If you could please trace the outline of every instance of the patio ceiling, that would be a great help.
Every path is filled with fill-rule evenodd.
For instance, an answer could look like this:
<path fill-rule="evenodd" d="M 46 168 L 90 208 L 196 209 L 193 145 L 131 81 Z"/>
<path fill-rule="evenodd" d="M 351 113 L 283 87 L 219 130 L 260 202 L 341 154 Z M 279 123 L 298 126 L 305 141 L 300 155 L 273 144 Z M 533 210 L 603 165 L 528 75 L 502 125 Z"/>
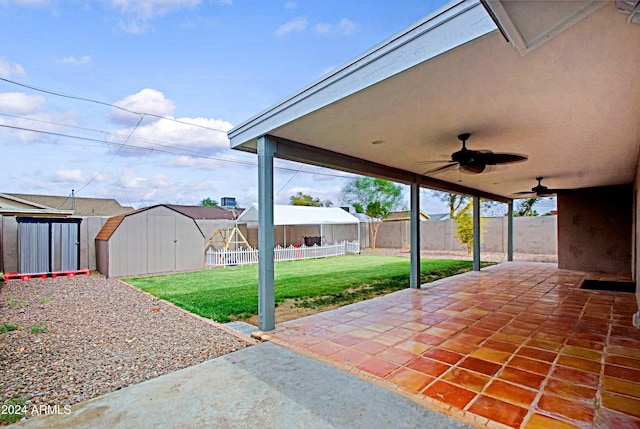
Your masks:
<path fill-rule="evenodd" d="M 428 175 L 449 184 L 508 198 L 535 185 L 535 176 L 545 176 L 543 184 L 551 188 L 581 188 L 632 183 L 634 178 L 640 143 L 640 85 L 636 82 L 640 71 L 640 25 L 627 22 L 628 16 L 618 11 L 614 2 L 606 2 L 557 34 L 531 49 L 519 50 L 509 44 L 478 1 L 451 3 L 401 34 L 388 40 L 336 71 L 230 131 L 231 147 L 255 152 L 257 138 L 266 134 L 418 175 L 441 164 L 420 164 L 416 161 L 446 160 L 461 147 L 456 135 L 470 131 L 469 148 L 524 154 L 529 157 L 527 162 L 499 167 L 478 175 L 463 174 L 455 169 Z M 538 16 L 533 8 L 525 18 L 534 22 Z M 555 2 L 544 2 L 549 9 Z"/>

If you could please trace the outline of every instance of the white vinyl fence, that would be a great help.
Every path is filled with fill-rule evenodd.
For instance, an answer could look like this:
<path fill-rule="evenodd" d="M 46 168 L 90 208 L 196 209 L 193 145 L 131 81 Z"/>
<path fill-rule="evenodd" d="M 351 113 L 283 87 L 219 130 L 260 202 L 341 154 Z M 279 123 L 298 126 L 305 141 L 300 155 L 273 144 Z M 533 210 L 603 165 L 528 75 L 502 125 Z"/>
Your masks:
<path fill-rule="evenodd" d="M 309 247 L 302 245 L 298 247 L 290 246 L 284 248 L 278 245 L 274 250 L 274 261 L 279 262 L 305 259 L 322 258 L 336 256 L 342 256 L 346 254 L 356 254 L 360 253 L 360 249 L 359 242 L 356 240 L 351 242 L 344 241 L 336 244 L 319 246 L 315 245 Z M 229 250 L 224 249 L 216 251 L 210 248 L 206 253 L 206 268 L 256 264 L 258 263 L 258 249 L 252 248 L 247 249 Z"/>

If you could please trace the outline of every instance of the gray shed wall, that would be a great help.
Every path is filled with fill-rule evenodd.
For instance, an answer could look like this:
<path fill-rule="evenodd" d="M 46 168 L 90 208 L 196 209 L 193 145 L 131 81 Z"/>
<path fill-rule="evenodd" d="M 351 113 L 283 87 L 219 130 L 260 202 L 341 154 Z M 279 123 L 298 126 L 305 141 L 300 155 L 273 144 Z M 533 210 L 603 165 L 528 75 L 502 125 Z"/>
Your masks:
<path fill-rule="evenodd" d="M 193 219 L 162 206 L 126 216 L 106 244 L 98 242 L 100 271 L 109 277 L 118 277 L 170 272 L 198 270 L 204 268 L 204 236 Z"/>

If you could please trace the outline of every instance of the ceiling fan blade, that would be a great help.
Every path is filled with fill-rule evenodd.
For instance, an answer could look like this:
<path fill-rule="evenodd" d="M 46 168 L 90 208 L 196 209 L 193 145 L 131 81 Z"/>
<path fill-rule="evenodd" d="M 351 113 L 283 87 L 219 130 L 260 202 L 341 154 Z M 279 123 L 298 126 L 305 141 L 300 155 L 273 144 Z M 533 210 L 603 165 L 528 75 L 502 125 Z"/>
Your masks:
<path fill-rule="evenodd" d="M 448 164 L 434 169 L 428 170 L 422 173 L 424 175 L 436 173 L 450 169 L 457 166 L 458 164 L 454 162 L 449 161 L 447 162 L 451 162 Z"/>
<path fill-rule="evenodd" d="M 521 192 L 516 192 L 512 194 L 514 195 L 535 195 L 536 193 L 532 191 L 519 191 Z"/>
<path fill-rule="evenodd" d="M 483 154 L 482 159 L 485 164 L 490 165 L 507 164 L 521 162 L 525 161 L 529 158 L 523 155 L 504 153 L 492 153 L 490 154 Z"/>
<path fill-rule="evenodd" d="M 415 165 L 421 165 L 431 163 L 448 163 L 453 162 L 453 161 L 449 159 L 443 160 L 430 160 L 416 161 L 412 163 Z"/>

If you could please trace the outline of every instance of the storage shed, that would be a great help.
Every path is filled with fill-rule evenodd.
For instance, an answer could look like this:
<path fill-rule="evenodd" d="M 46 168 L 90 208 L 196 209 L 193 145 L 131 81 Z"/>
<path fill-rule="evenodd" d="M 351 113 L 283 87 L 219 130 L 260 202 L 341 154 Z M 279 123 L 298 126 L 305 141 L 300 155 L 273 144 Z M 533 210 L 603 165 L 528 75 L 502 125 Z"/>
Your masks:
<path fill-rule="evenodd" d="M 274 205 L 275 244 L 283 246 L 307 244 L 335 243 L 345 240 L 360 240 L 359 219 L 341 208 L 316 207 L 287 205 Z M 242 212 L 236 221 L 237 225 L 247 225 L 247 237 L 252 246 L 257 247 L 258 204 L 254 203 Z M 313 238 L 313 240 L 305 240 L 305 238 Z"/>
<path fill-rule="evenodd" d="M 159 205 L 137 210 L 110 218 L 104 225 L 96 237 L 97 270 L 108 277 L 117 277 L 183 271 L 200 270 L 204 265 L 204 245 L 206 238 L 194 219 L 166 205 Z"/>

